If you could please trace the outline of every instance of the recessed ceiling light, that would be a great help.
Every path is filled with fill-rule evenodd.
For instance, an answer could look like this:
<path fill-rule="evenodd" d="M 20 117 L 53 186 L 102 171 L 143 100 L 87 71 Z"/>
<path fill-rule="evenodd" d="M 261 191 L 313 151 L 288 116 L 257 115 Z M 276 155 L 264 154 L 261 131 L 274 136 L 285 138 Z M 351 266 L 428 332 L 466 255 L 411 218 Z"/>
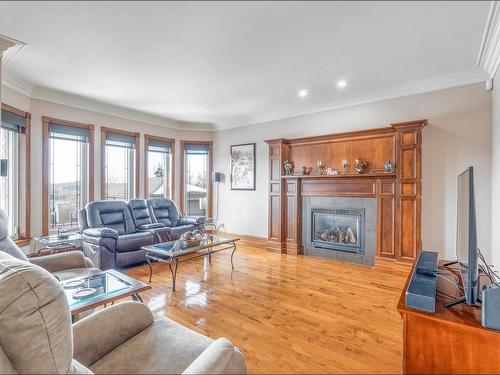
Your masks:
<path fill-rule="evenodd" d="M 337 86 L 338 88 L 342 88 L 346 86 L 347 85 L 347 81 L 343 80 L 341 80 L 337 82 Z"/>
<path fill-rule="evenodd" d="M 299 91 L 298 94 L 299 97 L 303 98 L 308 96 L 308 91 L 305 89 L 303 89 Z"/>

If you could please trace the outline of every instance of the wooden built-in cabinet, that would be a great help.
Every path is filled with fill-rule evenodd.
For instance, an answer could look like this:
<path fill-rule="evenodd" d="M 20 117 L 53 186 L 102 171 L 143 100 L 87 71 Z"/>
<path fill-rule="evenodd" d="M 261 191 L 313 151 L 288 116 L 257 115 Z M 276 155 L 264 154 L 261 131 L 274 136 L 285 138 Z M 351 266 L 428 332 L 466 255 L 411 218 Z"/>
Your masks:
<path fill-rule="evenodd" d="M 413 260 L 420 249 L 421 207 L 421 131 L 428 121 L 419 120 L 410 122 L 393 124 L 389 127 L 330 135 L 291 139 L 275 139 L 266 141 L 269 146 L 269 228 L 267 246 L 269 251 L 293 254 L 302 254 L 302 198 L 309 196 L 334 196 L 371 197 L 377 199 L 377 256 L 402 260 Z M 317 172 L 317 161 L 322 161 L 325 167 L 330 167 L 340 171 L 338 176 L 328 176 Z M 367 161 L 369 165 L 368 170 L 361 174 L 356 174 L 353 167 L 354 161 L 358 157 Z M 396 172 L 387 174 L 383 169 L 386 159 L 396 163 Z M 286 159 L 294 164 L 294 174 L 285 176 L 283 164 Z M 347 174 L 342 174 L 342 162 L 345 158 L 349 164 Z M 311 175 L 300 175 L 302 167 L 313 168 Z"/>

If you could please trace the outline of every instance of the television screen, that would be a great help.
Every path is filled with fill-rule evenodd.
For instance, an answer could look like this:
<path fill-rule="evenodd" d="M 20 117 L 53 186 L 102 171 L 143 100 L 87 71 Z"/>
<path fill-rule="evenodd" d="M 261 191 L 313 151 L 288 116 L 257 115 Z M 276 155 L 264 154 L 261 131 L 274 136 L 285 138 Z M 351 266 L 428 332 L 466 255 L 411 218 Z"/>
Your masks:
<path fill-rule="evenodd" d="M 478 266 L 478 258 L 476 234 L 475 201 L 474 203 L 474 190 L 473 167 L 469 167 L 468 169 L 458 176 L 457 205 L 457 225 L 456 244 L 457 258 L 460 265 L 461 275 L 465 298 L 467 304 L 473 304 L 477 301 L 479 290 L 478 277 L 479 273 Z"/>

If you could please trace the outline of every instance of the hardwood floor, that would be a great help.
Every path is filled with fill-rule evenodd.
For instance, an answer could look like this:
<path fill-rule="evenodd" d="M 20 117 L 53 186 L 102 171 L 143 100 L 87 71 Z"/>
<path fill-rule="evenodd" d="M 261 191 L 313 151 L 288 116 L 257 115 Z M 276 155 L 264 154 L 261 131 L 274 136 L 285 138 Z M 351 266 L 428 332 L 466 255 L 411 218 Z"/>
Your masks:
<path fill-rule="evenodd" d="M 152 289 L 142 295 L 157 317 L 166 316 L 211 338 L 226 337 L 242 350 L 246 357 L 249 373 L 400 373 L 402 369 L 402 321 L 395 307 L 411 266 L 379 259 L 373 268 L 318 258 L 270 253 L 264 250 L 264 241 L 251 239 L 240 241 L 235 257 L 235 270 L 231 272 L 230 251 L 215 254 L 210 265 L 204 257 L 180 263 L 177 279 L 177 291 L 172 293 L 170 272 L 166 264 L 153 265 Z M 124 270 L 127 275 L 148 282 L 148 266 L 140 266 Z"/>

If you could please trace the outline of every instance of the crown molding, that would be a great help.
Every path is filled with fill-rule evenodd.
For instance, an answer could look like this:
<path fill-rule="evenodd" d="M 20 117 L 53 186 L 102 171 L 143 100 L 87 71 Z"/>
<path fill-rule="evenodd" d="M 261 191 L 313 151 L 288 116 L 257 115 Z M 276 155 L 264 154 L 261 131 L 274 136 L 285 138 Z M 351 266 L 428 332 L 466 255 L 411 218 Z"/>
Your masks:
<path fill-rule="evenodd" d="M 500 61 L 500 2 L 496 1 L 492 1 L 490 7 L 481 45 L 476 64 L 476 66 L 486 70 L 492 79 L 498 68 Z"/>
<path fill-rule="evenodd" d="M 313 103 L 307 108 L 303 108 L 300 112 L 290 113 L 285 115 L 251 116 L 243 119 L 238 123 L 218 123 L 213 127 L 216 131 L 282 120 L 305 115 L 340 109 L 348 107 L 404 97 L 461 86 L 482 82 L 489 80 L 489 74 L 483 68 L 470 68 L 427 77 L 422 79 L 410 80 L 376 88 L 361 90 L 348 97 L 341 98 L 331 101 L 327 104 Z M 319 97 L 324 98 L 329 93 L 325 92 Z"/>
<path fill-rule="evenodd" d="M 183 131 L 213 131 L 213 125 L 208 123 L 195 123 L 180 121 L 166 117 L 151 114 L 95 100 L 81 96 L 62 91 L 33 85 L 6 72 L 3 72 L 2 79 L 2 84 L 11 89 L 32 99 L 40 100 L 80 109 L 117 117 Z"/>
<path fill-rule="evenodd" d="M 0 54 L 1 56 L 3 52 L 10 48 L 15 46 L 18 42 L 15 40 L 6 36 L 0 34 Z"/>
<path fill-rule="evenodd" d="M 215 131 L 241 127 L 327 111 L 419 94 L 434 91 L 486 81 L 490 78 L 489 72 L 479 67 L 430 76 L 423 79 L 407 81 L 370 89 L 361 90 L 348 97 L 332 100 L 325 104 L 319 101 L 330 96 L 332 92 L 325 92 L 318 96 L 319 100 L 298 112 L 283 114 L 265 114 L 258 116 L 250 116 L 242 118 L 237 121 L 221 122 L 215 124 L 184 122 L 165 117 L 159 116 L 106 103 L 76 95 L 57 90 L 34 86 L 6 72 L 3 73 L 3 84 L 13 90 L 31 98 L 104 114 L 183 131 Z"/>
<path fill-rule="evenodd" d="M 6 71 L 2 71 L 2 85 L 3 85 L 23 95 L 27 96 L 31 98 L 36 87 L 12 75 Z"/>

